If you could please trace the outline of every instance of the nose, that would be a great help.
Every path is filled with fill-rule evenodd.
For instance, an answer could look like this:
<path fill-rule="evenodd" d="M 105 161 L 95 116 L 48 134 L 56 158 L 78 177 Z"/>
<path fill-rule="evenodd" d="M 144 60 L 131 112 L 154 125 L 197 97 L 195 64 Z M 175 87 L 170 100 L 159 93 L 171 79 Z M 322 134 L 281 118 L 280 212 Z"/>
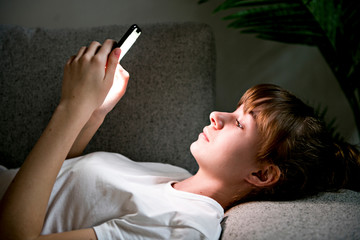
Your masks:
<path fill-rule="evenodd" d="M 211 125 L 217 129 L 222 129 L 224 125 L 224 120 L 223 120 L 220 112 L 212 112 L 210 115 L 210 119 Z"/>

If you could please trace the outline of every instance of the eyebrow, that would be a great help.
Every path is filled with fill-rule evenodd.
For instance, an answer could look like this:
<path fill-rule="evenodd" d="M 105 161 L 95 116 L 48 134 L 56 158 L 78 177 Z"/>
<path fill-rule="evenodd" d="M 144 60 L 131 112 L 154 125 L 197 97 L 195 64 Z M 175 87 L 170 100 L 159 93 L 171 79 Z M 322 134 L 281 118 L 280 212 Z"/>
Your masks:
<path fill-rule="evenodd" d="M 250 112 L 249 110 L 249 114 L 254 118 L 255 121 L 257 117 L 257 113 L 251 110 Z"/>
<path fill-rule="evenodd" d="M 244 115 L 246 113 L 250 114 L 256 123 L 257 125 L 257 120 L 256 122 L 257 119 L 257 115 L 259 114 L 256 114 L 260 111 L 249 110 L 251 111 L 245 111 L 243 110 Z M 237 109 L 238 109 L 242 106 L 240 104 Z"/>

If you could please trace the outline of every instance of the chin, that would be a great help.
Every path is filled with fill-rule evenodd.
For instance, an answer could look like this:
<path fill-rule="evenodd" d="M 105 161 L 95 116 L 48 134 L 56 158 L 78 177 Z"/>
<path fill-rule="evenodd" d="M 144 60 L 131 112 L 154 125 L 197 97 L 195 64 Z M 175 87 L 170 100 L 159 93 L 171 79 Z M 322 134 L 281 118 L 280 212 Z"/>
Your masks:
<path fill-rule="evenodd" d="M 193 156 L 194 156 L 194 152 L 193 154 L 194 148 L 194 144 L 197 142 L 193 142 L 190 146 L 190 151 Z"/>
<path fill-rule="evenodd" d="M 190 151 L 193 156 L 195 155 L 193 154 L 200 150 L 199 147 L 201 147 L 197 145 L 199 145 L 198 140 L 194 141 L 190 146 Z"/>
<path fill-rule="evenodd" d="M 192 155 L 198 164 L 199 164 L 199 159 L 203 158 L 200 156 L 205 155 L 202 152 L 201 146 L 199 145 L 198 141 L 193 142 L 190 146 L 190 151 Z M 204 159 L 204 156 L 203 157 Z"/>

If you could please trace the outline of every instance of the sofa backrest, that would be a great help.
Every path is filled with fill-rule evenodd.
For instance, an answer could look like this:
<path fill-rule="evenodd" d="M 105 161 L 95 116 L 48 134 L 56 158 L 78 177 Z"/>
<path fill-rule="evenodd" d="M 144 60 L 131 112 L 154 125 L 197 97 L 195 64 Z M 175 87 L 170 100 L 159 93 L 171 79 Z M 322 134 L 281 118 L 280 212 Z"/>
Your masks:
<path fill-rule="evenodd" d="M 169 23 L 165 24 L 149 24 L 140 26 L 143 32 L 137 42 L 120 63 L 131 75 L 126 95 L 109 115 L 87 148 L 85 152 L 102 151 L 119 152 L 136 161 L 164 162 L 184 167 L 193 172 L 198 168 L 189 151 L 190 144 L 195 140 L 205 125 L 209 124 L 208 115 L 214 109 L 215 55 L 215 46 L 212 31 L 207 25 L 198 23 Z M 76 54 L 81 46 L 88 45 L 94 40 L 101 42 L 108 38 L 119 40 L 129 26 L 110 26 L 75 29 L 47 29 L 39 28 L 33 29 L 0 24 L 0 164 L 10 167 L 18 167 L 23 161 L 42 132 L 59 100 L 64 65 L 70 56 Z"/>

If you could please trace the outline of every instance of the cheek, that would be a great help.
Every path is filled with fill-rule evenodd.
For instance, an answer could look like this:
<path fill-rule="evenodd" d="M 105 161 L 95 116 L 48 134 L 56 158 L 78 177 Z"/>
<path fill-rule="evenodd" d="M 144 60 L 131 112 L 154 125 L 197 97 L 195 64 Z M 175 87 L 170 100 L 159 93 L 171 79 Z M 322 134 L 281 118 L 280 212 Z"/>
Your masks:
<path fill-rule="evenodd" d="M 213 164 L 219 166 L 225 166 L 234 162 L 244 153 L 240 145 L 235 142 L 224 141 L 220 138 L 216 139 L 216 140 L 209 143 L 205 142 L 200 139 L 192 143 L 190 147 L 190 150 L 193 156 L 199 164 L 203 163 L 207 164 Z"/>
<path fill-rule="evenodd" d="M 257 149 L 257 143 L 254 139 L 244 138 L 240 139 L 238 138 L 234 138 L 234 141 L 229 141 L 221 146 L 222 148 L 221 152 L 222 152 L 224 160 L 223 161 L 230 165 L 234 166 L 235 167 L 243 167 L 250 166 L 254 163 L 256 159 Z"/>
<path fill-rule="evenodd" d="M 209 142 L 205 142 L 201 138 L 191 144 L 190 149 L 191 153 L 198 163 L 200 165 L 204 164 L 209 165 L 209 164 L 227 168 L 228 167 L 233 167 L 235 168 L 240 167 L 244 167 L 250 165 L 255 161 L 257 150 L 256 146 L 257 142 L 253 139 L 239 137 L 238 135 L 229 134 L 227 135 L 221 135 L 217 136 L 216 140 Z"/>
<path fill-rule="evenodd" d="M 242 180 L 244 176 L 248 175 L 252 168 L 252 165 L 255 161 L 247 151 L 243 152 L 243 148 L 237 144 L 231 144 L 211 146 L 206 145 L 205 148 L 202 142 L 194 142 L 190 147 L 190 151 L 201 169 L 205 171 L 210 172 L 215 176 L 217 176 L 224 180 L 228 180 L 232 182 L 237 182 Z"/>

